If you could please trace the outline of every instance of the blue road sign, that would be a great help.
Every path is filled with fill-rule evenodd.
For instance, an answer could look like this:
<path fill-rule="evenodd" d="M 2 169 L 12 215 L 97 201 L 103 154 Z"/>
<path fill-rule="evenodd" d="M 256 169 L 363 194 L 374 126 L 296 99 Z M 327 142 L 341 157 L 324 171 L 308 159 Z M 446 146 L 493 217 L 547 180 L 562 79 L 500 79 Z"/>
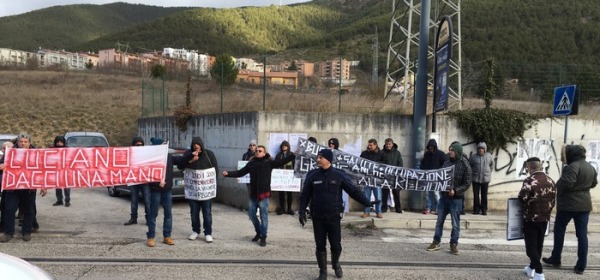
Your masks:
<path fill-rule="evenodd" d="M 577 102 L 576 97 L 576 85 L 568 85 L 570 86 L 556 87 L 554 90 L 553 115 L 558 116 L 564 116 L 572 114 L 574 104 Z"/>

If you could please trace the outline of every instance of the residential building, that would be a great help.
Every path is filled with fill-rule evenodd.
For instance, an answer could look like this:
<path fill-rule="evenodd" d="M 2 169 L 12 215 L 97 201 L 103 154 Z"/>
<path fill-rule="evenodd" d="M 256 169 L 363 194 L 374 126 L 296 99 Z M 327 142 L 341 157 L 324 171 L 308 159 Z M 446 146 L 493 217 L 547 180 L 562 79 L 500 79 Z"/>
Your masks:
<path fill-rule="evenodd" d="M 289 86 L 297 88 L 299 84 L 298 79 L 298 72 L 293 71 L 277 72 L 267 72 L 251 71 L 247 69 L 241 69 L 238 73 L 236 80 L 236 82 L 241 83 L 254 84 L 258 85 L 262 84 L 266 73 L 267 85 L 276 85 Z"/>
<path fill-rule="evenodd" d="M 23 67 L 27 65 L 28 60 L 35 58 L 37 59 L 37 55 L 34 53 L 19 50 L 15 50 L 6 48 L 0 48 L 0 65 L 8 66 L 12 66 Z"/>
<path fill-rule="evenodd" d="M 319 63 L 318 76 L 325 79 L 334 80 L 339 80 L 340 78 L 343 80 L 350 80 L 350 64 L 348 60 L 344 59 L 340 60 L 339 58 L 332 60 Z"/>

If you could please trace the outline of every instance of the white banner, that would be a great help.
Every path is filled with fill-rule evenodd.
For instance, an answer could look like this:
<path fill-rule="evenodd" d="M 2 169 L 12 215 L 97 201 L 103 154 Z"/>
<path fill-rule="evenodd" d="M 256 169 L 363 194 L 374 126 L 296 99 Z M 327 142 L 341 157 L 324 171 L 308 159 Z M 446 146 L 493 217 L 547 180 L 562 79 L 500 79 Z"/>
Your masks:
<path fill-rule="evenodd" d="M 271 190 L 274 191 L 300 192 L 301 182 L 301 178 L 294 178 L 294 170 L 290 169 L 273 169 L 271 175 Z"/>
<path fill-rule="evenodd" d="M 249 173 L 241 177 L 236 178 L 239 184 L 240 183 L 250 183 L 250 175 Z M 243 168 L 248 162 L 249 161 L 238 161 L 238 170 Z"/>
<path fill-rule="evenodd" d="M 208 200 L 216 197 L 217 188 L 217 184 L 216 171 L 214 167 L 208 169 L 200 170 L 184 169 L 185 193 L 185 199 L 204 201 L 202 200 Z"/>

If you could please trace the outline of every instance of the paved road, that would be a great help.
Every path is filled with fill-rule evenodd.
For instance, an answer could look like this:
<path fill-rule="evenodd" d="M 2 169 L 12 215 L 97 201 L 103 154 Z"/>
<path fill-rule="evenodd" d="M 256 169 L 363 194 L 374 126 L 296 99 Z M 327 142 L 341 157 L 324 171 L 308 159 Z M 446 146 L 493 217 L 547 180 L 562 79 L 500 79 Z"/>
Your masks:
<path fill-rule="evenodd" d="M 188 205 L 184 200 L 174 203 L 174 229 L 175 247 L 159 243 L 153 248 L 146 248 L 144 218 L 138 220 L 143 224 L 122 226 L 129 217 L 129 201 L 127 197 L 113 198 L 108 196 L 105 189 L 72 190 L 72 206 L 68 208 L 61 206 L 53 207 L 54 194 L 38 199 L 38 218 L 42 227 L 29 243 L 16 238 L 5 244 L 0 244 L 0 251 L 27 259 L 47 270 L 60 279 L 314 279 L 318 271 L 314 258 L 314 247 L 311 224 L 302 229 L 295 217 L 288 215 L 270 215 L 268 246 L 263 248 L 250 241 L 254 233 L 245 211 L 219 204 L 213 205 L 214 243 L 187 240 L 190 230 Z M 527 279 L 519 272 L 527 263 L 523 241 L 506 241 L 504 230 L 462 230 L 459 256 L 450 255 L 448 244 L 449 231 L 445 231 L 442 250 L 435 252 L 424 251 L 431 240 L 433 230 L 427 229 L 362 227 L 363 223 L 355 222 L 343 229 L 343 246 L 342 263 L 344 270 L 344 279 Z M 600 234 L 591 233 L 589 267 L 584 276 L 577 276 L 569 270 L 575 262 L 576 241 L 572 233 L 568 237 L 563 262 L 565 269 L 546 269 L 547 279 L 597 279 L 600 275 L 599 258 Z M 552 238 L 551 234 L 546 243 L 545 256 L 551 251 Z M 357 213 L 350 213 L 345 220 L 360 220 Z M 334 280 L 333 270 L 329 269 L 329 276 Z"/>

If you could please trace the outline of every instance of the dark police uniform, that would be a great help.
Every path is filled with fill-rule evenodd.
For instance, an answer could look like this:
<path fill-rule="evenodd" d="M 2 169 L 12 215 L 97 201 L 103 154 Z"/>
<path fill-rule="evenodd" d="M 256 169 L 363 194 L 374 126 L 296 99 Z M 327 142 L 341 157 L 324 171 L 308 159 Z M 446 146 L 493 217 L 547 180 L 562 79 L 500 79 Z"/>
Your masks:
<path fill-rule="evenodd" d="M 341 216 L 344 210 L 342 199 L 342 190 L 346 191 L 350 196 L 365 206 L 370 206 L 370 202 L 365 196 L 363 191 L 356 186 L 344 172 L 331 166 L 327 169 L 319 168 L 311 171 L 307 174 L 300 197 L 300 217 L 305 217 L 306 213 L 304 212 L 309 202 L 311 211 L 316 247 L 316 255 L 320 270 L 326 270 L 327 257 L 326 246 L 326 238 L 328 238 L 330 243 L 332 258 L 332 265 L 337 274 L 342 272 L 339 266 L 339 258 L 342 250 L 341 241 L 341 228 L 340 224 Z"/>

